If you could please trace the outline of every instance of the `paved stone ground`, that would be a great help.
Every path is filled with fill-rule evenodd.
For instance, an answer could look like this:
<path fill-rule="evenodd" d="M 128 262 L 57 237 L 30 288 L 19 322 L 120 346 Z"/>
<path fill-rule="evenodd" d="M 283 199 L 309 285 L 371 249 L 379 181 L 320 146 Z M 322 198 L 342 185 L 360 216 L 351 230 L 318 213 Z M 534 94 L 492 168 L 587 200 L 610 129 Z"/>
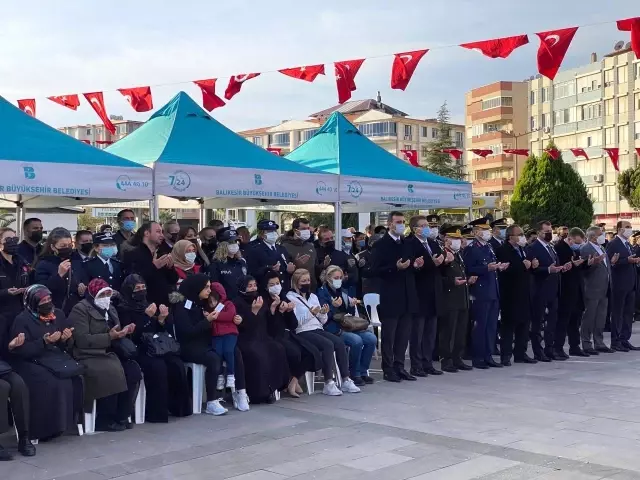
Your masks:
<path fill-rule="evenodd" d="M 105 433 L 81 437 L 66 437 L 38 447 L 37 457 L 0 464 L 0 480 L 101 480 L 115 478 L 124 480 L 163 479 L 195 480 L 202 479 L 269 480 L 291 479 L 462 480 L 472 479 L 493 480 L 553 480 L 640 479 L 640 352 L 606 354 L 586 359 L 445 375 L 397 385 L 384 382 L 366 388 L 362 394 L 331 398 L 318 394 L 297 399 L 284 398 L 274 406 L 255 406 L 249 413 L 230 412 L 226 417 L 195 416 L 162 425 L 140 424 L 134 430 L 116 434 Z M 9 435 L 2 437 L 3 444 L 14 442 Z M 640 345 L 640 334 L 634 340 Z"/>

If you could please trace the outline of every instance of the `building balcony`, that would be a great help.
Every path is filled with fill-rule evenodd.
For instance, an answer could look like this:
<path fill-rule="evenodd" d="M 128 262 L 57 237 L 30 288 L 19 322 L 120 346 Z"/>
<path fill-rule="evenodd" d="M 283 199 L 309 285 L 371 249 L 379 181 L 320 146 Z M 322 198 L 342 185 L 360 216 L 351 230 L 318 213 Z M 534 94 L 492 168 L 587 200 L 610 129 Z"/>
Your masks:
<path fill-rule="evenodd" d="M 594 129 L 602 127 L 603 123 L 603 117 L 595 118 L 579 121 L 577 123 L 577 129 L 578 131 L 590 129 Z"/>
<path fill-rule="evenodd" d="M 502 119 L 506 119 L 510 120 L 513 119 L 513 107 L 497 107 L 489 109 L 476 112 L 471 114 L 471 120 L 475 122 L 482 119 L 484 124 L 492 121 L 496 121 Z"/>
<path fill-rule="evenodd" d="M 508 139 L 510 140 L 513 138 L 513 134 L 503 130 L 498 130 L 496 131 L 487 132 L 477 136 L 473 136 L 471 139 L 474 147 L 479 143 L 484 142 L 498 140 L 500 141 Z"/>
<path fill-rule="evenodd" d="M 590 103 L 602 99 L 603 92 L 601 88 L 597 88 L 597 89 L 589 91 L 577 93 L 577 103 L 579 104 L 586 103 Z"/>
<path fill-rule="evenodd" d="M 494 179 L 479 179 L 473 181 L 473 189 L 474 193 L 485 193 L 489 191 L 510 191 L 514 189 L 515 182 L 514 178 L 496 178 Z"/>
<path fill-rule="evenodd" d="M 499 154 L 497 155 L 490 155 L 485 158 L 479 157 L 474 157 L 472 160 L 472 166 L 475 171 L 480 170 L 501 168 L 514 166 L 514 156 L 509 154 Z"/>

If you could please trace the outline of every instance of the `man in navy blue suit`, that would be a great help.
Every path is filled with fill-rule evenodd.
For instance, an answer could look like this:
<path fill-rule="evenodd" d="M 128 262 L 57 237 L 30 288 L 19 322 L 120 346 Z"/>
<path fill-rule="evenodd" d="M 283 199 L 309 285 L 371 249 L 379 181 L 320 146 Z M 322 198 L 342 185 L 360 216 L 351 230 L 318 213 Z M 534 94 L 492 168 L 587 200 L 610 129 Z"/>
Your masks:
<path fill-rule="evenodd" d="M 606 252 L 611 264 L 611 349 L 622 352 L 627 352 L 631 350 L 640 350 L 640 347 L 636 347 L 631 344 L 630 340 L 635 303 L 636 264 L 640 263 L 640 259 L 634 255 L 628 241 L 632 234 L 631 224 L 627 221 L 619 221 L 616 226 L 617 234 L 607 245 Z"/>
<path fill-rule="evenodd" d="M 551 222 L 543 221 L 538 224 L 538 238 L 527 247 L 526 252 L 528 261 L 537 260 L 538 267 L 530 269 L 533 276 L 533 293 L 531 313 L 531 326 L 530 335 L 533 353 L 536 360 L 544 362 L 549 362 L 555 358 L 553 349 L 558 310 L 558 299 L 560 287 L 560 273 L 569 270 L 572 265 L 571 261 L 564 265 L 560 265 L 557 254 L 552 243 L 553 234 Z M 541 344 L 543 324 L 544 326 L 544 351 Z"/>

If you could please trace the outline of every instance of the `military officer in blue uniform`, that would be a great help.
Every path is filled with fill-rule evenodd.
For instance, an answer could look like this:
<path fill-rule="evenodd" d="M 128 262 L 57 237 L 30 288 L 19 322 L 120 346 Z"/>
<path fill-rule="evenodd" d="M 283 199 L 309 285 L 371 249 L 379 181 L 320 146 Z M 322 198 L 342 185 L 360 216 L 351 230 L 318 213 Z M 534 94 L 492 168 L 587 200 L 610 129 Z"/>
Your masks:
<path fill-rule="evenodd" d="M 106 281 L 112 289 L 119 290 L 122 284 L 124 278 L 124 274 L 121 262 L 117 259 L 118 249 L 114 236 L 109 232 L 99 233 L 93 235 L 93 242 L 95 255 L 82 264 L 88 280 L 90 281 L 95 278 L 100 278 Z"/>
<path fill-rule="evenodd" d="M 280 226 L 272 220 L 265 219 L 258 222 L 258 237 L 252 246 L 246 252 L 249 273 L 257 279 L 259 285 L 261 285 L 266 272 L 271 270 L 279 273 L 281 279 L 284 293 L 290 289 L 290 276 L 296 269 L 291 257 L 286 249 L 282 246 L 276 243 L 279 238 L 278 230 Z"/>
<path fill-rule="evenodd" d="M 472 301 L 472 314 L 474 322 L 472 338 L 473 366 L 480 369 L 486 369 L 490 367 L 503 367 L 491 357 L 494 350 L 499 312 L 499 294 L 497 272 L 507 268 L 509 264 L 502 264 L 498 262 L 492 248 L 488 243 L 491 238 L 491 227 L 486 218 L 480 218 L 469 223 L 473 226 L 475 240 L 468 246 L 463 255 L 467 276 L 476 276 L 477 280 L 470 288 L 470 294 Z"/>

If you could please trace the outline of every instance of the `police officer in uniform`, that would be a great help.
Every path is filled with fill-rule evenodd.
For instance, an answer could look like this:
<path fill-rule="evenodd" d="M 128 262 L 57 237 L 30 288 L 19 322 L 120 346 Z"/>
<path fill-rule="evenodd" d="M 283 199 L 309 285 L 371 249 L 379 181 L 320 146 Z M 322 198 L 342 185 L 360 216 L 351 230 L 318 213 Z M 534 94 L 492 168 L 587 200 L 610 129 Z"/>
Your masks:
<path fill-rule="evenodd" d="M 473 353 L 473 367 L 481 369 L 486 369 L 490 367 L 503 367 L 494 361 L 492 356 L 495 346 L 499 309 L 499 293 L 497 272 L 507 268 L 509 264 L 500 264 L 497 260 L 492 248 L 488 242 L 491 238 L 490 224 L 484 217 L 471 222 L 475 238 L 471 245 L 464 252 L 464 260 L 467 277 L 476 276 L 477 280 L 470 288 L 470 294 L 473 299 L 472 308 L 474 327 L 472 335 Z"/>
<path fill-rule="evenodd" d="M 82 264 L 87 278 L 87 284 L 95 278 L 100 278 L 106 281 L 113 290 L 119 290 L 124 278 L 124 271 L 121 262 L 117 259 L 118 249 L 114 236 L 109 232 L 93 234 L 93 242 L 95 255 Z"/>
<path fill-rule="evenodd" d="M 246 251 L 249 273 L 256 278 L 259 285 L 261 285 L 265 274 L 270 270 L 279 273 L 282 280 L 284 293 L 290 289 L 290 276 L 296 269 L 291 257 L 286 249 L 282 246 L 276 243 L 279 237 L 278 231 L 279 227 L 273 220 L 264 219 L 257 223 L 258 237 L 252 247 Z"/>
<path fill-rule="evenodd" d="M 506 239 L 506 230 L 507 226 L 505 218 L 497 219 L 490 223 L 490 226 L 492 230 L 492 236 L 489 242 L 495 253 L 504 243 Z"/>
<path fill-rule="evenodd" d="M 431 214 L 426 216 L 426 218 L 430 231 L 428 238 L 432 247 L 435 245 L 434 254 L 439 255 L 443 253 L 444 249 L 444 235 L 441 234 L 440 229 L 440 224 L 441 220 L 439 215 L 435 214 Z"/>

